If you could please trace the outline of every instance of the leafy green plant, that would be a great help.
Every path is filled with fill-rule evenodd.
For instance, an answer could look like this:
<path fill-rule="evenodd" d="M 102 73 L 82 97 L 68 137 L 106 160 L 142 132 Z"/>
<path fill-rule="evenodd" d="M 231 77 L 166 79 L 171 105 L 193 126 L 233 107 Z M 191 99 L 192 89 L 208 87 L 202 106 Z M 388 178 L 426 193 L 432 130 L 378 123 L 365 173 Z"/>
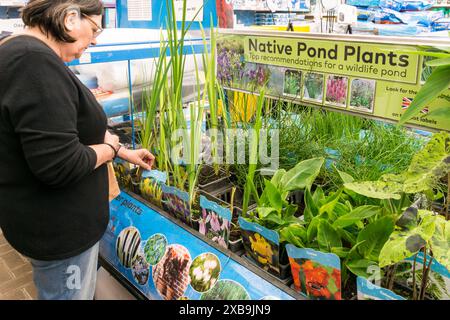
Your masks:
<path fill-rule="evenodd" d="M 288 102 L 277 101 L 272 103 L 270 112 L 267 112 L 262 126 L 268 130 L 278 130 L 279 136 L 279 167 L 288 170 L 295 166 L 298 162 L 315 157 L 322 157 L 327 158 L 326 165 L 321 171 L 315 183 L 320 185 L 326 190 L 338 190 L 342 182 L 336 171 L 332 169 L 332 163 L 340 170 L 351 172 L 357 181 L 378 180 L 383 174 L 392 173 L 396 174 L 406 170 L 414 154 L 419 151 L 425 142 L 418 137 L 414 136 L 404 128 L 380 123 L 376 121 L 348 115 L 305 107 Z M 245 185 L 249 165 L 241 164 L 232 166 L 232 171 L 236 177 L 237 183 L 241 187 Z M 258 190 L 264 189 L 264 182 L 259 170 L 261 166 L 256 167 L 254 182 Z M 329 154 L 329 150 L 336 150 L 336 155 Z"/>
<path fill-rule="evenodd" d="M 155 143 L 159 169 L 170 174 L 169 185 L 173 185 L 182 190 L 187 190 L 189 195 L 189 205 L 191 210 L 196 197 L 195 193 L 198 176 L 201 168 L 198 161 L 202 127 L 205 111 L 205 98 L 202 94 L 199 69 L 194 55 L 197 98 L 195 102 L 189 107 L 190 121 L 189 127 L 185 116 L 183 96 L 182 92 L 186 62 L 185 47 L 185 39 L 193 21 L 186 23 L 186 0 L 183 1 L 183 8 L 181 20 L 181 28 L 178 27 L 176 12 L 174 2 L 166 0 L 166 4 L 168 13 L 166 23 L 167 30 L 165 35 L 161 34 L 161 53 L 158 62 L 152 89 L 152 94 L 149 99 L 146 123 L 147 128 L 144 132 L 143 141 L 150 141 L 152 136 L 152 125 L 155 121 L 154 112 L 159 104 L 158 144 Z M 211 61 L 216 58 L 214 50 L 211 54 L 205 53 Z M 183 163 L 180 158 L 181 154 L 188 160 Z M 206 87 L 209 87 L 210 76 L 206 80 Z M 207 41 L 203 32 L 205 48 Z"/>
<path fill-rule="evenodd" d="M 314 180 L 317 176 L 324 162 L 324 158 L 315 158 L 303 161 L 288 171 L 281 169 L 276 171 L 271 180 L 265 180 L 265 188 L 259 198 L 255 188 L 250 179 L 249 181 L 250 187 L 257 202 L 258 206 L 256 210 L 256 215 L 252 214 L 250 220 L 255 222 L 267 228 L 278 231 L 282 228 L 291 224 L 301 224 L 302 222 L 294 216 L 297 210 L 297 205 L 291 204 L 286 200 L 290 191 L 299 190 L 310 188 Z"/>
<path fill-rule="evenodd" d="M 439 48 L 445 51 L 443 52 L 430 52 L 418 51 L 412 53 L 423 55 L 429 57 L 434 57 L 438 59 L 429 60 L 425 64 L 430 67 L 434 67 L 434 69 L 427 79 L 425 83 L 415 96 L 410 106 L 400 119 L 399 124 L 402 125 L 415 116 L 419 114 L 421 110 L 436 99 L 450 87 L 450 49 Z M 450 102 L 437 108 L 428 114 L 429 115 L 444 117 L 450 117 Z"/>
<path fill-rule="evenodd" d="M 313 194 L 309 189 L 305 190 L 304 225 L 290 225 L 280 230 L 281 241 L 285 241 L 301 248 L 309 248 L 338 255 L 343 261 L 342 276 L 345 284 L 349 276 L 348 272 L 361 276 L 368 277 L 369 266 L 377 266 L 380 251 L 394 229 L 394 219 L 381 205 L 367 205 L 355 206 L 353 201 L 348 200 L 342 188 L 336 192 L 326 195 L 321 188 L 317 188 Z"/>
<path fill-rule="evenodd" d="M 394 218 L 396 229 L 392 231 L 384 245 L 378 250 L 380 267 L 387 267 L 388 288 L 392 289 L 393 281 L 397 264 L 423 250 L 425 257 L 428 249 L 431 256 L 448 268 L 449 264 L 448 259 L 449 251 L 448 247 L 450 232 L 447 236 L 448 222 L 444 218 L 426 210 L 418 210 L 416 206 L 411 206 L 404 211 L 399 209 L 405 204 L 403 200 L 408 198 L 408 194 L 424 194 L 432 201 L 434 196 L 433 190 L 436 186 L 439 179 L 447 174 L 450 168 L 450 139 L 447 133 L 442 132 L 433 136 L 424 149 L 414 156 L 408 169 L 404 172 L 396 175 L 392 174 L 384 175 L 379 181 L 355 182 L 349 180 L 344 184 L 350 195 L 361 195 L 366 197 L 379 199 L 386 210 L 391 213 L 390 219 Z M 424 263 L 422 280 L 418 292 L 415 279 L 413 281 L 413 299 L 423 299 L 425 294 L 428 274 L 430 268 L 431 260 L 428 264 Z M 356 272 L 350 263 L 349 269 Z M 413 270 L 416 264 L 414 260 Z M 412 275 L 415 277 L 415 270 Z"/>
<path fill-rule="evenodd" d="M 168 65 L 164 59 L 158 58 L 154 64 L 154 74 L 152 82 L 149 88 L 145 88 L 143 94 L 142 123 L 143 130 L 141 130 L 140 141 L 139 141 L 143 148 L 150 150 L 152 150 L 156 140 L 157 130 L 156 125 L 157 123 L 158 107 L 161 97 L 160 91 L 161 93 L 165 82 L 167 81 L 167 76 L 170 65 L 170 61 Z M 167 43 L 160 41 L 160 57 L 165 56 L 168 50 Z M 161 38 L 163 38 L 161 31 Z"/>
<path fill-rule="evenodd" d="M 448 133 L 442 132 L 434 135 L 432 138 L 422 150 L 414 156 L 408 169 L 404 172 L 396 175 L 392 174 L 383 175 L 379 180 L 375 181 L 346 183 L 345 187 L 354 192 L 371 198 L 384 199 L 401 199 L 403 193 L 412 194 L 422 192 L 430 194 L 431 190 L 437 186 L 439 179 L 448 173 L 450 169 L 450 137 Z"/>
<path fill-rule="evenodd" d="M 244 189 L 243 204 L 242 208 L 244 217 L 247 214 L 250 197 L 252 190 L 253 182 L 256 169 L 258 161 L 257 160 L 259 145 L 260 132 L 262 125 L 262 112 L 265 92 L 263 88 L 258 96 L 255 122 L 253 128 L 250 132 L 251 136 L 248 172 Z"/>
<path fill-rule="evenodd" d="M 446 221 L 443 217 L 426 210 L 418 210 L 415 206 L 408 207 L 396 222 L 396 230 L 392 233 L 380 252 L 380 267 L 390 266 L 394 266 L 407 258 L 414 256 L 413 269 L 413 281 L 412 285 L 413 291 L 412 299 L 423 299 L 425 294 L 432 261 L 435 259 L 449 270 L 450 268 L 449 256 L 450 252 L 450 221 Z M 419 286 L 416 280 L 416 265 L 417 255 L 421 250 L 424 257 L 430 257 L 429 261 L 424 261 L 422 270 L 423 270 Z"/>

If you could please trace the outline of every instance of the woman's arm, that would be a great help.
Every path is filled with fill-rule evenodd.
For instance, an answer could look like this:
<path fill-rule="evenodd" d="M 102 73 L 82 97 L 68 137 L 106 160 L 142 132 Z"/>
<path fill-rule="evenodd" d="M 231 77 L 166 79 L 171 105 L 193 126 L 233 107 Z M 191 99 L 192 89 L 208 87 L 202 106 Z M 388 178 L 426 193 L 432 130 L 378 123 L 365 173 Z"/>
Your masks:
<path fill-rule="evenodd" d="M 113 159 L 116 156 L 124 160 L 139 166 L 146 170 L 151 170 L 154 161 L 154 157 L 149 151 L 145 149 L 131 150 L 127 149 L 119 143 L 119 137 L 110 133 L 109 131 L 106 131 L 105 136 L 105 144 L 90 146 L 97 154 L 97 159 L 96 168 L 102 164 Z"/>
<path fill-rule="evenodd" d="M 56 188 L 65 187 L 79 181 L 93 172 L 97 165 L 111 159 L 113 151 L 106 145 L 90 147 L 80 142 L 78 130 L 78 91 L 64 66 L 52 55 L 39 52 L 26 52 L 16 63 L 17 72 L 11 78 L 2 100 L 14 131 L 20 141 L 23 153 L 30 170 L 36 178 L 44 184 Z"/>
<path fill-rule="evenodd" d="M 115 135 L 110 134 L 108 130 L 106 130 L 104 144 L 94 145 L 88 146 L 94 150 L 97 156 L 97 160 L 96 162 L 95 169 L 96 169 L 103 164 L 114 159 L 117 151 L 120 147 L 119 141 L 119 137 Z"/>

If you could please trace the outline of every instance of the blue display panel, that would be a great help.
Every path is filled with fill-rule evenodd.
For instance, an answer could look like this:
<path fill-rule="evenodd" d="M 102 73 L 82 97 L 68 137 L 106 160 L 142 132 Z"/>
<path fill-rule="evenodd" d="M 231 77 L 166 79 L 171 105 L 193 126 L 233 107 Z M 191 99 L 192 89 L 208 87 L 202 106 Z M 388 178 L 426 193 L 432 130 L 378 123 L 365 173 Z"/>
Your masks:
<path fill-rule="evenodd" d="M 73 66 L 78 65 L 110 62 L 156 58 L 160 56 L 161 51 L 160 46 L 161 46 L 160 41 L 147 41 L 149 42 L 129 43 L 123 43 L 104 45 L 97 45 L 89 48 L 80 59 L 76 59 L 66 65 Z M 193 39 L 184 42 L 183 54 L 187 55 L 194 54 L 200 54 L 204 52 L 205 48 L 202 39 Z M 167 51 L 166 55 L 170 57 L 170 52 Z"/>
<path fill-rule="evenodd" d="M 165 28 L 167 16 L 166 0 L 117 0 L 117 18 L 119 28 L 143 28 L 156 29 Z M 189 16 L 195 16 L 198 12 L 197 8 L 202 9 L 202 15 L 198 15 L 195 22 L 192 24 L 191 29 L 196 30 L 200 29 L 200 24 L 197 20 L 199 20 L 204 28 L 210 27 L 211 23 L 211 15 L 213 25 L 217 27 L 217 21 L 216 0 L 189 0 L 187 1 Z M 174 1 L 180 5 L 182 5 L 183 0 L 169 0 L 169 2 Z M 177 19 L 181 20 L 181 15 L 177 15 Z M 182 23 L 177 23 L 180 28 Z"/>
<path fill-rule="evenodd" d="M 250 270 L 219 250 L 210 245 L 162 215 L 126 193 L 122 192 L 120 196 L 113 200 L 110 205 L 110 221 L 106 232 L 100 243 L 100 254 L 110 265 L 116 269 L 143 294 L 150 299 L 156 300 L 182 299 L 201 300 L 218 299 L 225 300 L 234 299 L 247 300 L 274 299 L 293 300 L 292 296 Z"/>

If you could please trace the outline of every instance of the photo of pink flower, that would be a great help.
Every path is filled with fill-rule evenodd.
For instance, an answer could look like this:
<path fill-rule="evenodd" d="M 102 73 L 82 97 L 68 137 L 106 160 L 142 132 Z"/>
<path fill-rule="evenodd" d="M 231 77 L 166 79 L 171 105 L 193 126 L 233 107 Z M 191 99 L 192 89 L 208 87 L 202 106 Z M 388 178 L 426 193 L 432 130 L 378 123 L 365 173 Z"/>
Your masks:
<path fill-rule="evenodd" d="M 208 238 L 225 248 L 228 248 L 228 243 L 230 231 L 230 220 L 223 218 L 217 213 L 210 209 L 202 208 L 202 213 L 201 217 L 199 221 L 199 232 L 204 235 Z"/>
<path fill-rule="evenodd" d="M 348 79 L 347 77 L 338 76 L 332 75 L 328 75 L 326 83 L 326 103 L 338 106 L 343 106 L 345 107 L 347 99 Z"/>

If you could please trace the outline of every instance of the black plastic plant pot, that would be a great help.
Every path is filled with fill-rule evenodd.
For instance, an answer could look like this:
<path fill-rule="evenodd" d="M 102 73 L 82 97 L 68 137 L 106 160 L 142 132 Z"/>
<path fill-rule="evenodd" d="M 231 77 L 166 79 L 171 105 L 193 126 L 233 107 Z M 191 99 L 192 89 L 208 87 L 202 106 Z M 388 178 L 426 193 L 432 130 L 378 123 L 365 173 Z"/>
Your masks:
<path fill-rule="evenodd" d="M 208 192 L 213 192 L 221 188 L 229 182 L 230 174 L 226 172 L 223 168 L 219 168 L 219 172 L 217 175 L 214 167 L 209 165 L 204 165 L 202 168 L 198 178 L 198 185 L 199 189 Z"/>
<path fill-rule="evenodd" d="M 239 255 L 244 253 L 244 247 L 243 243 L 242 238 L 239 238 L 235 240 L 229 240 L 229 250 L 233 252 L 234 253 Z"/>
<path fill-rule="evenodd" d="M 279 264 L 279 272 L 275 272 L 272 270 L 262 265 L 253 259 L 253 257 L 248 255 L 248 253 L 246 253 L 242 256 L 244 257 L 253 264 L 260 268 L 265 272 L 271 276 L 276 278 L 282 282 L 287 286 L 291 286 L 292 282 L 292 277 L 290 264 Z M 292 288 L 295 290 L 293 287 Z"/>
<path fill-rule="evenodd" d="M 197 230 L 195 231 L 199 231 L 200 222 L 199 224 L 200 219 L 198 218 L 191 218 L 191 225 L 192 229 Z"/>
<path fill-rule="evenodd" d="M 232 193 L 233 189 L 235 186 L 234 184 L 226 180 L 218 185 L 219 187 L 212 191 L 206 192 L 211 196 L 225 203 L 231 207 Z M 242 190 L 238 188 L 236 188 L 233 201 L 233 209 L 236 209 L 240 213 L 242 212 L 243 196 L 244 194 Z M 256 207 L 256 203 L 251 199 L 248 207 L 248 211 Z"/>

